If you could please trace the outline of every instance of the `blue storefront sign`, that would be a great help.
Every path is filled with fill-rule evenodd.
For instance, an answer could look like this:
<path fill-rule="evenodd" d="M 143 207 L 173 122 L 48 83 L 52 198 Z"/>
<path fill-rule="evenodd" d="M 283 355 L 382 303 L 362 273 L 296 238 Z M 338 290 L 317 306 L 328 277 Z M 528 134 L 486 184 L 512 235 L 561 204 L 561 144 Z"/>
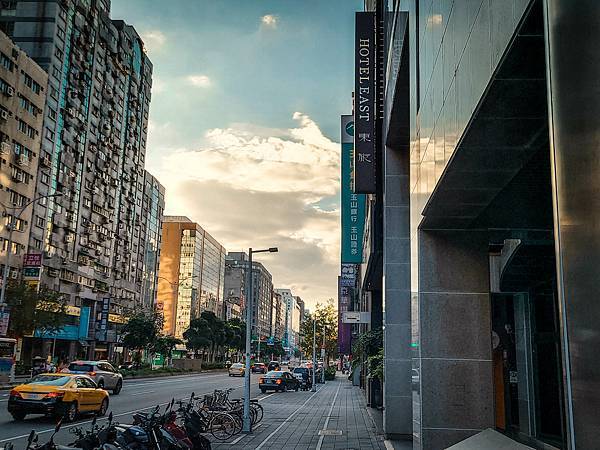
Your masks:
<path fill-rule="evenodd" d="M 342 235 L 341 238 L 341 262 L 358 264 L 362 263 L 362 250 L 364 226 L 366 197 L 364 194 L 355 194 L 352 189 L 353 166 L 354 146 L 353 141 L 354 127 L 353 116 L 344 114 L 341 118 L 341 228 Z"/>

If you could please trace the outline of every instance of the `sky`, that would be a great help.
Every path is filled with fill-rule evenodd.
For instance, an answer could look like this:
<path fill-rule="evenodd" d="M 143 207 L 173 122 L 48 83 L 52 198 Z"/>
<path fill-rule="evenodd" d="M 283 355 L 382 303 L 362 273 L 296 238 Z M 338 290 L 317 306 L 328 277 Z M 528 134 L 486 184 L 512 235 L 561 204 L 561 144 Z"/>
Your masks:
<path fill-rule="evenodd" d="M 353 45 L 354 11 L 361 9 L 361 0 L 151 0 L 112 0 L 112 18 L 124 20 L 134 26 L 144 41 L 147 53 L 153 64 L 153 83 L 147 149 L 147 168 L 166 188 L 166 214 L 187 216 L 198 223 L 230 251 L 278 246 L 280 253 L 256 255 L 272 274 L 275 288 L 289 288 L 304 299 L 309 307 L 337 296 L 337 276 L 339 272 L 339 199 L 340 115 L 350 113 L 353 84 Z"/>

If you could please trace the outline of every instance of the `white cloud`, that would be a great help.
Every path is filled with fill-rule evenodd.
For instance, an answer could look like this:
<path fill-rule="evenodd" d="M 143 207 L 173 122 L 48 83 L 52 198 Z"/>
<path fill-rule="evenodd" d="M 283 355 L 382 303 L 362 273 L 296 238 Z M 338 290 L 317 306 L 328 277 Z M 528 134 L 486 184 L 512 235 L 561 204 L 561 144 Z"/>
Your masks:
<path fill-rule="evenodd" d="M 157 51 L 163 48 L 167 40 L 166 35 L 162 31 L 158 30 L 149 30 L 141 33 L 141 37 L 143 41 L 146 48 L 151 51 Z"/>
<path fill-rule="evenodd" d="M 214 129 L 206 133 L 203 146 L 195 150 L 179 150 L 164 157 L 157 175 L 167 190 L 167 213 L 187 215 L 198 222 L 210 232 L 231 252 L 253 246 L 279 246 L 280 253 L 260 258 L 272 273 L 276 286 L 292 287 L 296 293 L 312 303 L 336 296 L 339 265 L 339 210 L 325 211 L 314 205 L 321 200 L 334 198 L 336 203 L 339 192 L 339 145 L 324 136 L 315 122 L 304 114 L 294 113 L 294 119 L 299 123 L 296 128 L 275 130 L 240 124 L 224 129 Z M 169 126 L 158 127 L 152 124 L 149 137 L 151 142 L 154 133 L 166 133 Z"/>
<path fill-rule="evenodd" d="M 212 83 L 211 79 L 208 76 L 200 74 L 195 74 L 197 75 L 190 75 L 186 77 L 188 83 L 196 87 L 205 88 L 210 87 Z"/>
<path fill-rule="evenodd" d="M 152 94 L 159 94 L 165 91 L 166 85 L 162 80 L 162 79 L 156 76 L 153 76 L 152 83 Z"/>
<path fill-rule="evenodd" d="M 279 20 L 278 16 L 272 14 L 269 14 L 262 16 L 261 21 L 264 26 L 272 28 L 276 28 L 278 24 Z"/>

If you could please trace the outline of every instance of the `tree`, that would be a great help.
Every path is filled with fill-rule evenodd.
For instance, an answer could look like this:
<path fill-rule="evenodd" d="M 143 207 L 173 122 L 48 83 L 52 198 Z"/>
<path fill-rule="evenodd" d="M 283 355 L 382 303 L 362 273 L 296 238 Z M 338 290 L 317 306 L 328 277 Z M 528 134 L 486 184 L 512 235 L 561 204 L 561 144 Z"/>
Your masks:
<path fill-rule="evenodd" d="M 316 341 L 317 353 L 319 356 L 323 341 L 325 335 L 325 347 L 327 358 L 336 357 L 338 349 L 337 338 L 338 317 L 332 301 L 328 301 L 327 305 L 317 304 L 314 312 L 305 319 L 301 324 L 300 332 L 301 340 L 301 348 L 305 355 L 312 355 L 313 347 L 313 319 L 316 319 Z"/>
<path fill-rule="evenodd" d="M 39 290 L 30 284 L 22 282 L 17 282 L 8 284 L 6 292 L 6 299 L 10 312 L 10 317 L 8 333 L 11 337 L 20 338 L 38 331 L 39 336 L 50 335 L 61 330 L 66 323 L 68 318 L 66 313 L 67 303 L 65 298 L 58 293 L 42 285 Z"/>
<path fill-rule="evenodd" d="M 189 328 L 183 333 L 183 338 L 185 339 L 187 348 L 196 354 L 200 350 L 206 351 L 212 344 L 211 337 L 211 332 L 209 322 L 203 317 L 191 319 Z"/>
<path fill-rule="evenodd" d="M 173 336 L 169 335 L 162 335 L 157 338 L 154 344 L 154 352 L 160 354 L 164 356 L 164 362 L 171 364 L 172 356 L 173 351 L 177 345 L 183 344 L 183 341 Z"/>
<path fill-rule="evenodd" d="M 375 328 L 359 335 L 357 339 L 353 342 L 352 349 L 352 363 L 353 369 L 363 364 L 366 364 L 370 374 L 382 380 L 383 374 L 383 330 L 380 328 Z"/>
<path fill-rule="evenodd" d="M 156 342 L 163 328 L 163 317 L 160 312 L 156 311 L 150 313 L 146 312 L 141 312 L 134 315 L 124 326 L 122 330 L 122 344 L 126 347 L 137 351 L 141 360 L 141 354 L 144 349 L 149 349 L 151 352 L 155 348 Z"/>

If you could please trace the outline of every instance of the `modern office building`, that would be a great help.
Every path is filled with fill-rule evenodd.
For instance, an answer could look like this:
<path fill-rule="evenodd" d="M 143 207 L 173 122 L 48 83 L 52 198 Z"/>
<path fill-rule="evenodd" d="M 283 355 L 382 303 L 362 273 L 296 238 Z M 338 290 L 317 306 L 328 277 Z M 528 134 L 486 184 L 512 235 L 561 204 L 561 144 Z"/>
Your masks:
<path fill-rule="evenodd" d="M 110 357 L 117 337 L 117 325 L 129 314 L 144 306 L 144 271 L 146 260 L 146 236 L 142 231 L 151 213 L 143 205 L 145 177 L 144 167 L 152 75 L 152 66 L 144 50 L 144 44 L 134 28 L 109 16 L 110 1 L 3 1 L 0 27 L 47 72 L 48 76 L 36 191 L 37 196 L 63 194 L 34 205 L 29 245 L 30 252 L 43 253 L 42 283 L 62 293 L 74 308 L 86 308 L 78 317 L 89 322 L 80 326 L 77 335 L 55 337 L 70 340 L 69 356 L 86 349 L 89 358 Z M 103 307 L 108 314 L 99 314 Z"/>
<path fill-rule="evenodd" d="M 365 271 L 360 286 L 367 291 L 381 280 L 385 330 L 384 432 L 390 437 L 413 439 L 414 449 L 443 449 L 490 428 L 503 435 L 491 439 L 512 439 L 536 448 L 589 449 L 597 448 L 600 368 L 596 354 L 600 341 L 599 303 L 600 256 L 600 168 L 600 92 L 598 88 L 600 3 L 584 0 L 366 1 L 366 10 L 357 15 L 357 103 L 371 112 L 374 136 L 356 149 L 361 164 L 354 170 L 362 192 L 369 195 L 367 217 L 381 215 L 381 229 L 371 228 L 369 238 L 382 252 L 381 273 Z M 475 448 L 497 448 L 481 442 L 494 432 L 486 431 Z M 355 146 L 360 139 L 364 124 L 355 123 Z M 357 110 L 355 120 L 365 121 L 365 109 Z"/>
<path fill-rule="evenodd" d="M 142 204 L 143 209 L 147 212 L 147 219 L 142 225 L 142 232 L 145 236 L 144 243 L 145 247 L 144 264 L 142 271 L 143 276 L 142 297 L 144 308 L 148 309 L 153 308 L 156 303 L 158 290 L 158 278 L 162 232 L 163 213 L 165 205 L 165 189 L 156 178 L 147 171 L 145 171 L 144 182 L 144 194 Z"/>
<path fill-rule="evenodd" d="M 273 288 L 272 275 L 262 263 L 253 260 L 252 266 L 253 300 L 252 320 L 253 336 L 260 336 L 261 342 L 269 338 L 271 330 L 271 320 L 273 296 Z M 244 252 L 228 252 L 226 261 L 225 291 L 229 299 L 242 307 L 242 320 L 245 321 L 246 313 L 246 301 L 245 290 L 247 285 L 248 267 L 248 255 Z"/>
<path fill-rule="evenodd" d="M 13 227 L 9 275 L 9 279 L 19 278 L 23 258 L 29 243 L 29 236 L 32 225 L 32 208 L 28 207 L 19 215 L 21 208 L 34 199 L 37 171 L 40 153 L 40 144 L 43 126 L 43 113 L 46 95 L 47 73 L 43 70 L 4 34 L 0 32 L 0 202 L 2 209 L 2 226 L 0 230 L 0 280 L 4 272 L 8 251 L 9 226 Z"/>
<path fill-rule="evenodd" d="M 189 328 L 190 320 L 199 317 L 202 312 L 209 310 L 220 318 L 223 310 L 226 249 L 198 224 L 183 216 L 163 216 L 162 235 L 158 283 L 157 307 L 164 313 L 164 332 L 181 339 L 185 331 Z"/>
<path fill-rule="evenodd" d="M 273 295 L 273 300 L 271 318 L 271 335 L 274 339 L 283 343 L 283 341 L 285 334 L 285 328 L 286 306 L 282 299 L 281 294 L 274 290 Z"/>

